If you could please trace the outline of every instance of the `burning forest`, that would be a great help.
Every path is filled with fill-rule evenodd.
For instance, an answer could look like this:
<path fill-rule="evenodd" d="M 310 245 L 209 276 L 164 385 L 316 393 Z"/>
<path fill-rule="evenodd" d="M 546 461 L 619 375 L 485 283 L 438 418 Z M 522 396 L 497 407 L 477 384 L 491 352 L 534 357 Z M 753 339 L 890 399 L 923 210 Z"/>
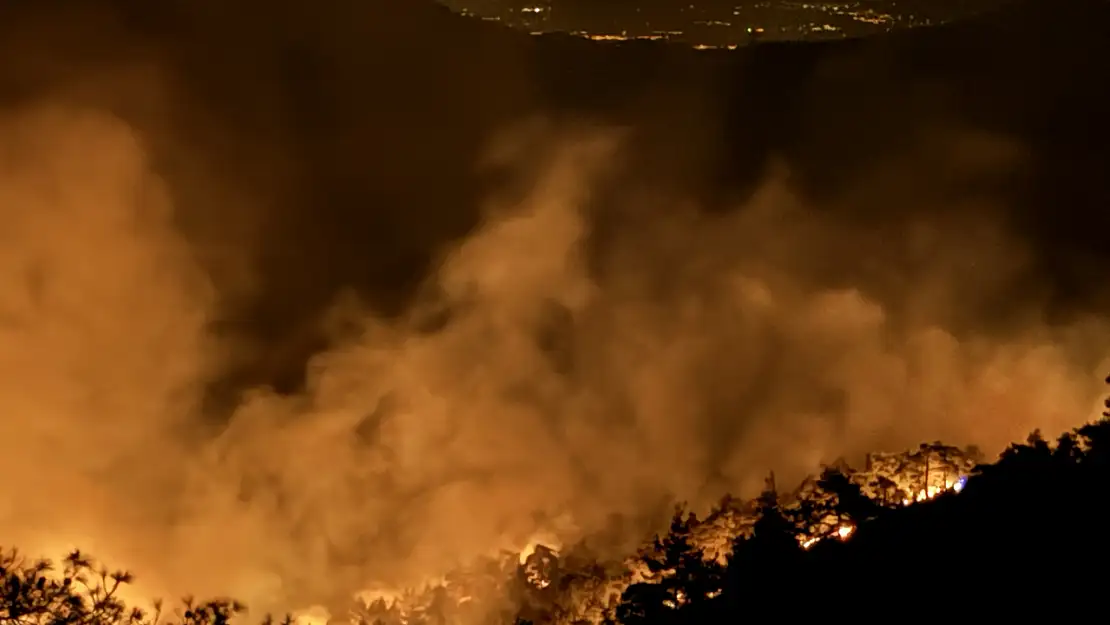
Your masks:
<path fill-rule="evenodd" d="M 529 35 L 459 16 L 427 0 L 291 3 L 263 0 L 0 0 L 0 484 L 0 543 L 54 558 L 78 548 L 137 574 L 134 584 L 74 555 L 52 572 L 10 553 L 1 560 L 0 625 L 210 625 L 295 611 L 293 619 L 381 625 L 734 624 L 749 606 L 846 611 L 939 604 L 968 570 L 991 576 L 974 588 L 980 604 L 996 586 L 999 605 L 1081 587 L 1107 548 L 1098 496 L 1108 485 L 1106 425 L 1089 425 L 1050 443 L 1036 437 L 987 462 L 1030 431 L 1063 432 L 1097 417 L 1110 357 L 1108 270 L 1110 99 L 1103 94 L 1110 2 L 1025 0 L 967 22 L 858 41 L 709 52 L 646 42 L 616 45 Z M 239 600 L 189 603 L 179 612 L 128 612 L 186 594 Z"/>
<path fill-rule="evenodd" d="M 684 505 L 676 506 L 668 529 L 643 543 L 636 553 L 622 559 L 602 556 L 588 541 L 567 546 L 534 541 L 524 550 L 483 558 L 420 587 L 385 591 L 378 589 L 361 592 L 346 609 L 330 613 L 323 605 L 292 614 L 287 621 L 307 625 L 334 623 L 358 625 L 463 625 L 525 623 L 557 625 L 595 625 L 630 622 L 622 612 L 635 588 L 651 587 L 663 592 L 656 598 L 665 609 L 678 611 L 691 602 L 690 587 L 700 585 L 705 600 L 713 601 L 723 594 L 731 564 L 748 543 L 767 533 L 768 524 L 778 523 L 778 531 L 792 538 L 801 553 L 819 549 L 825 542 L 848 543 L 861 525 L 882 514 L 958 495 L 982 472 L 992 470 L 975 447 L 960 449 L 937 442 L 899 453 L 869 454 L 860 470 L 838 460 L 791 491 L 780 492 L 771 474 L 760 497 L 749 502 L 727 496 L 700 518 Z M 65 561 L 64 575 L 81 581 L 80 597 L 107 622 L 87 621 L 93 625 L 121 625 L 122 612 L 106 610 L 121 583 L 130 582 L 130 575 L 101 571 L 99 583 L 93 564 L 76 553 Z M 205 625 L 208 621 L 232 620 L 242 607 L 230 602 L 194 603 L 187 599 L 186 609 L 175 614 L 188 625 Z M 13 554 L 4 561 L 3 573 L 10 602 L 36 577 L 50 574 Z M 1081 449 L 1088 453 L 1093 439 L 1107 431 L 1106 421 L 1063 436 L 1053 451 Z M 14 625 L 57 622 L 30 607 L 0 606 L 0 618 Z M 1036 433 L 1025 446 L 1014 445 L 1000 462 L 1022 449 L 1051 449 Z M 161 611 L 149 615 L 132 612 L 130 625 L 160 622 Z M 675 578 L 690 574 L 707 578 L 675 585 Z M 44 578 L 38 583 L 39 601 L 50 594 Z"/>
<path fill-rule="evenodd" d="M 773 475 L 768 478 L 765 491 L 758 500 L 744 501 L 727 496 L 702 518 L 678 506 L 668 534 L 648 542 L 627 559 L 597 560 L 586 544 L 569 546 L 533 544 L 519 554 L 507 552 L 450 575 L 438 583 L 388 596 L 367 592 L 346 615 L 336 615 L 342 623 L 349 620 L 360 625 L 408 625 L 428 623 L 488 623 L 491 611 L 511 614 L 520 611 L 541 615 L 534 621 L 562 625 L 611 623 L 623 595 L 632 584 L 657 584 L 675 573 L 674 568 L 659 565 L 667 559 L 668 542 L 680 537 L 689 556 L 725 567 L 736 543 L 750 537 L 769 505 L 779 507 L 803 551 L 826 539 L 846 541 L 854 535 L 856 520 L 846 512 L 840 498 L 858 498 L 870 505 L 894 509 L 929 501 L 942 495 L 960 493 L 983 458 L 976 448 L 960 449 L 937 442 L 899 453 L 868 454 L 865 466 L 857 471 L 841 460 L 825 469 L 821 475 L 809 478 L 791 492 L 779 494 Z M 322 618 L 320 614 L 303 613 L 307 621 Z M 710 599 L 720 590 L 709 591 Z"/>

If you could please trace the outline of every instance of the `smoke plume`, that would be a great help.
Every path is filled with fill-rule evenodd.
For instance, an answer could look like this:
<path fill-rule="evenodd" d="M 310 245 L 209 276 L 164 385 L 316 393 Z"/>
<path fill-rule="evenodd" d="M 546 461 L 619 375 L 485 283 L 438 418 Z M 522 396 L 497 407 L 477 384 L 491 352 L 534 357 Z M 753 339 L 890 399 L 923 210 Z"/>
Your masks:
<path fill-rule="evenodd" d="M 418 291 L 399 312 L 384 313 L 354 283 L 326 294 L 331 303 L 313 322 L 329 342 L 312 352 L 296 391 L 251 384 L 216 405 L 208 397 L 252 347 L 224 322 L 247 301 L 262 301 L 283 275 L 265 275 L 258 242 L 270 197 L 170 185 L 154 150 L 185 149 L 107 109 L 48 99 L 4 110 L 0 120 L 0 326 L 0 529 L 4 542 L 53 553 L 74 545 L 137 572 L 147 594 L 233 595 L 263 610 L 336 603 L 359 589 L 417 584 L 497 549 L 522 548 L 540 532 L 570 542 L 603 528 L 613 516 L 646 517 L 675 497 L 703 506 L 727 492 L 752 495 L 772 469 L 784 484 L 836 459 L 938 439 L 995 452 L 1037 427 L 1054 434 L 1093 416 L 1110 345 L 1110 328 L 1102 316 L 1078 314 L 1051 324 L 1036 251 L 1008 224 L 1006 201 L 979 184 L 1021 171 L 1029 159 L 1022 142 L 953 123 L 918 134 L 915 142 L 846 182 L 852 191 L 822 204 L 795 188 L 788 159 L 771 166 L 753 196 L 727 211 L 705 212 L 689 195 L 629 174 L 631 129 L 546 121 L 507 128 L 480 163 L 513 183 L 486 196 L 479 225 L 438 252 Z M 242 228 L 201 229 L 231 197 L 242 199 Z M 881 218 L 857 209 L 886 206 Z"/>

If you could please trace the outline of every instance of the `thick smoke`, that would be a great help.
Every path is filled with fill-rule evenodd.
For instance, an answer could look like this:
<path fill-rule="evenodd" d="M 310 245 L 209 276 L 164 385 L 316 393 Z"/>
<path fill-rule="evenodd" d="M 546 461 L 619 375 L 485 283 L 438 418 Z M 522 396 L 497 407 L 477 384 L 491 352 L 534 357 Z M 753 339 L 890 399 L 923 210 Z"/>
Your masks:
<path fill-rule="evenodd" d="M 4 115 L 0 122 L 0 258 L 0 409 L 5 415 L 0 424 L 0 465 L 5 474 L 2 525 L 6 542 L 32 548 L 62 549 L 71 544 L 125 557 L 115 549 L 159 549 L 161 534 L 175 514 L 174 499 L 192 437 L 197 433 L 197 402 L 213 361 L 214 343 L 207 329 L 215 296 L 186 243 L 171 227 L 172 204 L 164 186 L 151 172 L 138 140 L 124 122 L 99 112 L 43 106 Z"/>
<path fill-rule="evenodd" d="M 978 445 L 994 453 L 1038 426 L 1052 432 L 1072 427 L 1094 413 L 1110 328 L 1092 318 L 1055 328 L 1039 322 L 1036 298 L 991 318 L 970 316 L 1023 279 L 1029 255 L 991 216 L 990 206 L 965 206 L 964 217 L 902 219 L 883 228 L 856 225 L 799 201 L 781 175 L 772 175 L 744 209 L 711 217 L 668 197 L 649 201 L 635 193 L 636 213 L 590 255 L 591 191 L 621 152 L 619 139 L 605 135 L 555 136 L 528 199 L 510 207 L 491 205 L 486 223 L 447 254 L 432 280 L 431 295 L 398 321 L 365 315 L 352 335 L 311 360 L 307 394 L 291 398 L 261 393 L 242 406 L 222 444 L 236 476 L 267 485 L 249 508 L 269 530 L 305 534 L 295 563 L 307 578 L 334 582 L 342 569 L 357 579 L 417 579 L 497 547 L 521 546 L 536 530 L 561 531 L 568 540 L 601 527 L 609 514 L 643 515 L 672 496 L 702 504 L 728 490 L 750 496 L 770 469 L 797 480 L 823 463 L 877 449 L 902 449 L 927 439 Z M 966 163 L 965 176 L 983 176 L 1020 158 L 1010 144 L 979 139 L 997 158 Z M 968 148 L 966 139 L 949 146 L 952 158 Z"/>
<path fill-rule="evenodd" d="M 37 552 L 79 546 L 138 573 L 142 590 L 152 594 L 231 594 L 263 609 L 338 602 L 360 588 L 418 583 L 499 548 L 521 548 L 541 532 L 569 542 L 604 527 L 614 515 L 648 517 L 674 497 L 705 505 L 725 492 L 751 495 L 771 469 L 786 483 L 833 459 L 939 439 L 995 452 L 1037 427 L 1056 433 L 1093 415 L 1110 337 L 1105 319 L 1079 316 L 1059 324 L 1047 324 L 1036 255 L 1007 225 L 1005 204 L 976 185 L 1022 168 L 1026 157 L 1019 143 L 952 124 L 850 180 L 853 192 L 825 205 L 806 198 L 792 183 L 789 162 L 771 169 L 752 198 L 729 212 L 706 212 L 685 195 L 624 174 L 632 132 L 539 123 L 510 131 L 485 165 L 508 170 L 511 188 L 486 198 L 481 225 L 445 249 L 420 293 L 399 315 L 383 315 L 352 290 L 328 294 L 338 303 L 321 319 L 333 341 L 308 361 L 303 392 L 248 388 L 228 412 L 207 402 L 210 389 L 242 355 L 239 339 L 221 324 L 225 312 L 281 277 L 241 277 L 256 262 L 255 229 L 221 231 L 223 256 L 241 243 L 241 257 L 212 262 L 211 239 L 182 227 L 213 209 L 193 205 L 231 196 L 170 188 L 149 153 L 161 140 L 96 107 L 39 104 L 6 111 L 0 121 L 0 445 L 2 539 Z M 883 219 L 857 215 L 857 206 L 890 206 Z M 253 213 L 267 198 L 243 197 Z"/>

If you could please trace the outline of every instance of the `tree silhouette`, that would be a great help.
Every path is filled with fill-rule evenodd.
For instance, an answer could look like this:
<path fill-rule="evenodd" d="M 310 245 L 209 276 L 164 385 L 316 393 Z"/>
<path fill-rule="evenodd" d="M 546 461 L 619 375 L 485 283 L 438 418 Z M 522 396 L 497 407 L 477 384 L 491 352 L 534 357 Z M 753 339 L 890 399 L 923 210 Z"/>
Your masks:
<path fill-rule="evenodd" d="M 891 507 L 899 505 L 907 498 L 908 494 L 892 479 L 882 475 L 873 477 L 869 482 L 869 486 L 877 493 L 880 504 L 886 507 Z"/>
<path fill-rule="evenodd" d="M 1093 454 L 1099 458 L 1105 468 L 1105 459 L 1110 456 L 1110 396 L 1104 400 L 1104 408 L 1102 414 L 1102 419 L 1096 422 L 1087 424 L 1079 428 L 1077 432 L 1078 437 L 1084 446 Z M 1110 376 L 1106 380 L 1106 384 L 1110 385 Z"/>
<path fill-rule="evenodd" d="M 717 612 L 724 621 L 743 618 L 746 606 L 757 605 L 769 595 L 791 587 L 798 572 L 797 567 L 803 554 L 796 525 L 782 510 L 773 477 L 768 478 L 765 488 L 757 500 L 758 519 L 753 526 L 750 536 L 739 535 L 733 545 L 726 572 L 726 581 Z"/>
<path fill-rule="evenodd" d="M 787 605 L 794 618 L 807 618 L 832 609 L 886 615 L 884 606 L 901 597 L 944 597 L 968 580 L 974 601 L 1000 606 L 1014 597 L 1101 591 L 1101 565 L 1110 555 L 1110 542 L 1104 530 L 1103 496 L 1110 482 L 1110 404 L 1103 418 L 1050 439 L 1037 430 L 1002 453 L 995 462 L 971 467 L 982 455 L 931 441 L 903 454 L 876 454 L 876 467 L 859 474 L 842 462 L 828 467 L 786 497 L 780 497 L 772 474 L 758 498 L 747 502 L 726 496 L 702 522 L 683 505 L 676 507 L 667 532 L 654 536 L 631 566 L 619 559 L 599 559 L 587 541 L 558 551 L 540 547 L 521 563 L 516 553 L 486 558 L 448 576 L 444 584 L 396 603 L 366 603 L 352 618 L 358 625 L 435 625 L 483 623 L 494 625 L 592 625 L 599 622 L 628 625 L 713 625 L 739 622 Z M 186 598 L 181 608 L 165 614 L 157 603 L 150 612 L 125 605 L 117 592 L 132 579 L 126 572 L 109 572 L 75 551 L 62 561 L 60 571 L 12 552 L 0 552 L 0 625 L 226 625 L 244 612 L 241 605 L 225 598 L 200 603 Z M 958 477 L 968 479 L 966 489 L 910 505 L 897 504 L 901 483 L 944 485 Z M 849 527 L 859 530 L 843 540 L 812 540 Z M 720 562 L 715 556 L 723 540 L 729 555 Z M 808 603 L 790 604 L 803 593 Z M 892 466 L 911 474 L 890 474 Z"/>
<path fill-rule="evenodd" d="M 825 491 L 835 495 L 835 500 L 830 511 L 834 515 L 841 521 L 857 525 L 880 514 L 883 508 L 864 494 L 860 485 L 855 482 L 842 469 L 830 467 L 824 470 L 818 482 L 819 486 Z"/>
<path fill-rule="evenodd" d="M 694 513 L 686 513 L 683 506 L 677 506 L 666 536 L 656 538 L 651 548 L 644 551 L 641 560 L 655 580 L 635 583 L 624 592 L 616 612 L 619 622 L 627 625 L 646 624 L 663 625 L 696 622 L 707 609 L 707 603 L 720 591 L 720 582 L 723 572 L 717 563 L 706 559 L 703 553 L 692 543 L 692 532 L 698 521 Z"/>
<path fill-rule="evenodd" d="M 182 607 L 169 614 L 164 613 L 160 602 L 155 603 L 151 611 L 127 606 L 118 596 L 119 590 L 133 580 L 131 574 L 123 571 L 111 571 L 96 564 L 77 550 L 63 559 L 60 572 L 48 559 L 29 561 L 14 550 L 0 552 L 0 623 L 20 625 L 226 625 L 245 607 L 231 599 L 220 599 L 198 602 L 191 598 L 184 598 Z M 268 616 L 263 622 L 272 625 L 273 621 Z M 288 617 L 281 623 L 288 625 L 292 622 Z"/>

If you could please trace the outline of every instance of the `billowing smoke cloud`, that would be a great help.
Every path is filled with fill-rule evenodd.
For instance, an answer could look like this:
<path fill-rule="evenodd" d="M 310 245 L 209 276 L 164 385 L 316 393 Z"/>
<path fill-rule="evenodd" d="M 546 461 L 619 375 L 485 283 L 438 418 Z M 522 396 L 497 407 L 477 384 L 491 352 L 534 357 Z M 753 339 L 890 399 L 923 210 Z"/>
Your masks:
<path fill-rule="evenodd" d="M 281 275 L 231 280 L 213 268 L 256 266 L 253 230 L 240 235 L 243 258 L 214 264 L 204 238 L 181 230 L 213 195 L 170 188 L 149 155 L 156 138 L 97 108 L 40 104 L 5 113 L 0 121 L 0 445 L 2 539 L 37 551 L 79 546 L 136 571 L 150 594 L 232 594 L 264 609 L 337 602 L 359 588 L 417 583 L 495 549 L 521 547 L 541 531 L 571 541 L 605 526 L 613 515 L 648 516 L 673 497 L 705 504 L 727 491 L 751 495 L 772 468 L 785 483 L 837 458 L 938 439 L 995 451 L 1037 427 L 1056 433 L 1092 415 L 1110 343 L 1110 326 L 1094 315 L 1047 324 L 1035 252 L 1007 227 L 1005 206 L 975 184 L 1020 169 L 1026 158 L 1020 143 L 953 125 L 931 133 L 850 181 L 853 192 L 825 205 L 809 199 L 792 184 L 789 162 L 771 170 L 750 199 L 731 211 L 709 213 L 674 189 L 619 174 L 629 157 L 628 132 L 537 123 L 508 133 L 486 165 L 511 170 L 512 189 L 486 198 L 483 223 L 445 250 L 419 295 L 398 315 L 383 315 L 352 290 L 327 294 L 338 303 L 322 318 L 332 342 L 309 359 L 302 392 L 249 387 L 227 412 L 205 401 L 242 346 L 220 323 L 229 305 L 281 280 Z M 886 218 L 861 217 L 856 207 L 890 205 Z"/>
<path fill-rule="evenodd" d="M 998 224 L 989 206 L 966 206 L 962 216 L 897 220 L 883 228 L 850 225 L 833 210 L 804 205 L 781 176 L 771 176 L 747 207 L 729 214 L 705 215 L 671 198 L 646 199 L 633 191 L 637 211 L 600 246 L 591 246 L 591 193 L 622 148 L 612 134 L 567 137 L 556 132 L 527 200 L 510 207 L 491 205 L 487 222 L 446 256 L 433 277 L 431 295 L 399 320 L 364 315 L 353 334 L 311 360 L 307 393 L 294 397 L 254 396 L 239 411 L 222 445 L 236 474 L 266 485 L 249 508 L 268 529 L 303 534 L 295 563 L 307 578 L 335 587 L 339 570 L 359 579 L 416 579 L 488 550 L 522 545 L 539 528 L 571 539 L 601 527 L 609 514 L 639 515 L 674 496 L 704 504 L 728 490 L 751 495 L 769 469 L 798 480 L 823 462 L 876 449 L 901 449 L 936 438 L 996 451 L 1034 429 L 1065 430 L 1093 414 L 1110 328 L 1094 318 L 1055 328 L 1036 321 L 1039 302 L 1026 300 L 993 320 L 975 313 L 1024 279 L 1029 253 Z M 964 164 L 969 177 L 989 174 L 1021 157 L 1012 145 L 979 139 L 996 157 Z M 968 147 L 967 136 L 949 147 L 953 158 Z"/>
<path fill-rule="evenodd" d="M 5 114 L 0 121 L 0 220 L 4 224 L 0 249 L 0 409 L 5 417 L 0 423 L 0 465 L 5 473 L 2 525 L 6 541 L 34 548 L 64 548 L 68 543 L 106 549 L 133 543 L 132 524 L 148 542 L 148 529 L 166 526 L 174 511 L 174 493 L 191 435 L 197 434 L 197 401 L 212 363 L 213 344 L 207 328 L 215 296 L 186 243 L 171 227 L 172 204 L 164 186 L 151 172 L 138 140 L 124 122 L 99 112 L 46 106 Z"/>

